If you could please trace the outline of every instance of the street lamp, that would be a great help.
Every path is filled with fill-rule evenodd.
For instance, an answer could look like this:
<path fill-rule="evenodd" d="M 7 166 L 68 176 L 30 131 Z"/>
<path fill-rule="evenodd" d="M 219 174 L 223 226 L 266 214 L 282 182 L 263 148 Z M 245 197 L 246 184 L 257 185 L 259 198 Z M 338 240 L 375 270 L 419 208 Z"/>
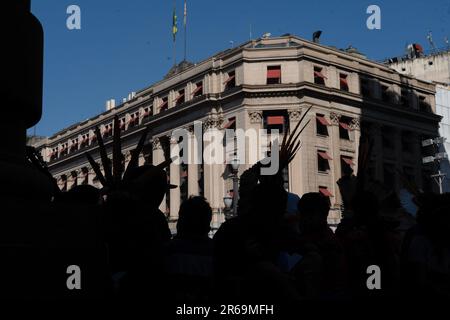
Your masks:
<path fill-rule="evenodd" d="M 225 206 L 226 209 L 230 209 L 232 205 L 233 201 L 233 198 L 230 196 L 226 196 L 223 198 Z"/>
<path fill-rule="evenodd" d="M 230 164 L 232 168 L 234 174 L 237 173 L 237 172 L 239 168 L 239 160 L 237 158 L 233 158 L 230 162 Z"/>
<path fill-rule="evenodd" d="M 232 173 L 230 176 L 233 181 L 233 193 L 232 197 L 228 195 L 223 198 L 225 206 L 228 212 L 232 207 L 232 216 L 236 216 L 237 215 L 238 193 L 238 184 L 239 180 L 238 173 L 239 165 L 239 161 L 237 158 L 233 158 L 230 162 L 230 165 Z"/>

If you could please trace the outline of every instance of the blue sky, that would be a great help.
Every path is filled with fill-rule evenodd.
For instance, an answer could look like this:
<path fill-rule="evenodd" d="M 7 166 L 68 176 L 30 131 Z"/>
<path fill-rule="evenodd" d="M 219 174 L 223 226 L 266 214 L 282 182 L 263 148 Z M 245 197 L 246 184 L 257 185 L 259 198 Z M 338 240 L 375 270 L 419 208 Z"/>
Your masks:
<path fill-rule="evenodd" d="M 28 132 L 40 135 L 50 135 L 72 124 L 86 119 L 104 111 L 106 99 L 114 98 L 119 102 L 132 91 L 138 91 L 161 79 L 173 63 L 172 56 L 173 49 L 171 32 L 173 0 L 32 0 L 32 11 L 42 23 L 45 35 L 43 116 L 37 126 Z M 232 40 L 237 45 L 248 40 L 251 26 L 254 39 L 268 31 L 274 36 L 290 33 L 309 39 L 315 30 L 322 30 L 321 43 L 342 48 L 352 45 L 372 59 L 378 60 L 403 54 L 406 43 L 421 43 L 425 49 L 430 49 L 425 36 L 431 29 L 436 46 L 444 47 L 444 36 L 450 37 L 450 0 L 409 1 L 405 0 L 361 1 L 354 0 L 338 1 L 333 0 L 321 1 L 281 0 L 273 1 L 251 0 L 188 0 L 188 60 L 199 61 L 229 47 Z M 366 26 L 366 9 L 371 3 L 381 7 L 381 30 L 369 30 Z M 67 7 L 76 3 L 81 9 L 81 30 L 70 30 L 66 29 Z M 183 34 L 182 30 L 183 10 L 183 0 L 176 0 L 179 31 L 177 38 L 177 61 L 182 60 Z"/>

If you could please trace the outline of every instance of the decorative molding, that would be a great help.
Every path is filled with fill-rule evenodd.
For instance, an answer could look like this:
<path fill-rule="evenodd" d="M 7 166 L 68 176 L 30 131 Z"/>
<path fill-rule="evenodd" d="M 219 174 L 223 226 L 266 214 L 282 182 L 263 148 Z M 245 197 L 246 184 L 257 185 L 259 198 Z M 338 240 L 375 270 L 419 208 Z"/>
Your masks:
<path fill-rule="evenodd" d="M 217 129 L 221 128 L 221 127 L 224 122 L 224 117 L 222 108 L 220 107 L 217 109 L 213 107 L 210 112 L 209 112 L 207 117 L 203 122 L 203 130 L 213 129 Z"/>
<path fill-rule="evenodd" d="M 360 119 L 358 118 L 353 118 L 350 124 L 350 128 L 353 130 L 360 130 Z"/>
<path fill-rule="evenodd" d="M 338 114 L 334 112 L 331 112 L 330 114 L 330 118 L 332 125 L 339 125 L 339 123 L 341 115 Z"/>
<path fill-rule="evenodd" d="M 263 117 L 262 115 L 262 111 L 248 111 L 248 114 L 250 119 L 250 123 L 257 124 L 261 124 L 262 122 Z"/>
<path fill-rule="evenodd" d="M 157 150 L 162 148 L 159 138 L 154 138 L 152 142 L 152 150 Z"/>
<path fill-rule="evenodd" d="M 299 121 L 301 118 L 302 114 L 302 110 L 300 109 L 290 109 L 292 110 L 288 110 L 289 120 L 292 121 Z"/>

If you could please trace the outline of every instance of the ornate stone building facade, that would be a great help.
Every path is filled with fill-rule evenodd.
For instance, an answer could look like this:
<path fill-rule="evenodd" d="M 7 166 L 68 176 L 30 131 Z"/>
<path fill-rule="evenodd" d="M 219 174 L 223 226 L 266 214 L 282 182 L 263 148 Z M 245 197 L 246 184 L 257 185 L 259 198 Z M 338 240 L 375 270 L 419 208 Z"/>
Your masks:
<path fill-rule="evenodd" d="M 357 170 L 358 146 L 361 130 L 371 131 L 374 142 L 374 150 L 370 165 L 371 174 L 380 181 L 398 189 L 402 185 L 395 169 L 401 169 L 421 186 L 423 175 L 421 161 L 420 137 L 434 135 L 438 128 L 439 117 L 435 115 L 434 85 L 398 73 L 386 66 L 369 60 L 360 54 L 339 50 L 291 36 L 255 40 L 217 54 L 195 65 L 185 63 L 159 82 L 134 94 L 125 102 L 91 119 L 74 125 L 57 133 L 37 145 L 62 189 L 69 189 L 76 184 L 91 184 L 99 186 L 83 153 L 87 151 L 99 160 L 93 127 L 99 126 L 108 147 L 111 148 L 111 129 L 113 116 L 118 115 L 121 120 L 123 147 L 128 162 L 130 150 L 135 147 L 146 124 L 151 126 L 153 139 L 149 140 L 139 162 L 159 164 L 164 157 L 158 138 L 178 128 L 191 129 L 195 121 L 203 121 L 203 130 L 248 129 L 278 129 L 283 134 L 296 125 L 308 107 L 313 106 L 304 119 L 311 120 L 301 136 L 302 147 L 285 173 L 285 185 L 292 193 L 320 192 L 330 197 L 333 206 L 330 222 L 338 222 L 342 200 L 336 182 L 346 170 Z M 176 220 L 181 200 L 190 195 L 202 194 L 207 198 L 216 213 L 223 212 L 223 197 L 232 190 L 232 184 L 226 164 L 203 165 L 199 164 L 172 164 L 168 171 L 171 183 L 180 187 L 169 191 L 161 208 L 172 221 Z M 247 161 L 239 167 L 240 173 L 252 164 Z M 426 102 L 428 109 L 421 108 Z"/>

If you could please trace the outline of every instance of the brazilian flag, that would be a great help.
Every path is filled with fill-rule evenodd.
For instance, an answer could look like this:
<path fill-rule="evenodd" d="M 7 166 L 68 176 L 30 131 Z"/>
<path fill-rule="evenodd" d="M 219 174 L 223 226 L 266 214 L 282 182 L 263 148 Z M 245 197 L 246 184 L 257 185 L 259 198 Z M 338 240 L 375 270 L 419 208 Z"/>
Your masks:
<path fill-rule="evenodd" d="M 177 19 L 176 10 L 174 6 L 173 15 L 173 22 L 172 29 L 173 41 L 177 40 L 176 39 L 176 35 L 178 31 L 177 23 Z"/>

